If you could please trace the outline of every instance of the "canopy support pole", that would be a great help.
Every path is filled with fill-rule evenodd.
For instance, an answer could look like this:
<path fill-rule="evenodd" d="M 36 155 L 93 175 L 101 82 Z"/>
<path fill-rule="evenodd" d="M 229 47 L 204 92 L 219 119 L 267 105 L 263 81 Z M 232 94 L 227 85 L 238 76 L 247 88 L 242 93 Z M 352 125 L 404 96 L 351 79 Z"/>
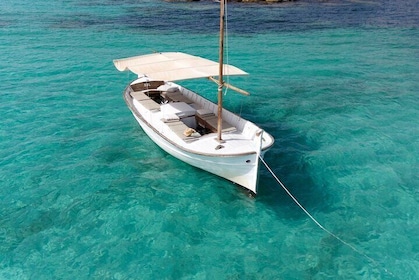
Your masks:
<path fill-rule="evenodd" d="M 223 103 L 222 105 L 223 99 L 223 72 L 224 44 L 224 31 L 225 9 L 225 0 L 221 0 L 220 3 L 220 25 L 219 52 L 219 69 L 218 92 L 218 109 L 217 132 L 217 140 L 218 142 L 222 142 L 222 115 Z"/>

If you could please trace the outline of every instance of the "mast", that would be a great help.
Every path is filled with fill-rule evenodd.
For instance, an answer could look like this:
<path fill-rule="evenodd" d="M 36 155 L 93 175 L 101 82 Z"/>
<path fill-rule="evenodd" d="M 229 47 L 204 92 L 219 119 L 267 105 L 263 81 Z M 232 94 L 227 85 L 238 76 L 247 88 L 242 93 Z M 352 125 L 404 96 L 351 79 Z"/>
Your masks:
<path fill-rule="evenodd" d="M 219 67 L 218 90 L 218 109 L 217 132 L 217 141 L 222 142 L 221 131 L 222 133 L 222 114 L 223 104 L 222 106 L 223 98 L 223 83 L 224 85 L 223 76 L 223 69 L 224 47 L 224 32 L 225 8 L 225 4 L 226 0 L 221 0 L 220 3 L 220 17 L 219 52 Z"/>

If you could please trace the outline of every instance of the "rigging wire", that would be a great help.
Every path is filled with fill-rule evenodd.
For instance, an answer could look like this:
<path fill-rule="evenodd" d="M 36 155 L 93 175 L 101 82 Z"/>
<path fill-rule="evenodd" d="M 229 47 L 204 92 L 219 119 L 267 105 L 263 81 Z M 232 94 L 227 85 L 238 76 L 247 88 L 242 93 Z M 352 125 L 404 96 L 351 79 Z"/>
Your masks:
<path fill-rule="evenodd" d="M 225 3 L 224 7 L 225 9 L 224 17 L 225 17 L 224 21 L 225 25 L 225 30 L 224 34 L 225 38 L 225 48 L 226 60 L 226 64 L 229 64 L 229 45 L 228 26 L 228 15 L 227 2 L 229 1 L 221 0 L 226 2 Z M 226 96 L 229 88 L 225 87 L 224 92 L 224 96 Z M 230 81 L 228 73 L 227 73 L 226 77 L 227 81 L 228 84 Z"/>
<path fill-rule="evenodd" d="M 358 249 L 356 247 L 345 241 L 335 234 L 326 228 L 315 219 L 300 203 L 285 186 L 279 179 L 265 161 L 262 156 L 259 156 L 259 157 L 261 161 L 269 172 L 270 172 L 273 177 L 287 194 L 312 221 L 319 227 L 324 231 L 339 241 L 370 261 L 372 263 L 378 267 L 380 267 L 388 274 L 395 278 L 397 277 L 391 272 L 387 269 L 381 265 L 376 260 L 371 257 L 370 257 Z"/>

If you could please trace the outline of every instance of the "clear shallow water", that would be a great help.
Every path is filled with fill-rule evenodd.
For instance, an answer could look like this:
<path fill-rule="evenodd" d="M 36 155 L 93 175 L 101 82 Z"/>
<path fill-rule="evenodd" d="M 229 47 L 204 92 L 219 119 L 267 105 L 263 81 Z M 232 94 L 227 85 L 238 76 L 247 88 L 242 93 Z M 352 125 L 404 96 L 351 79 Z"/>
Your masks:
<path fill-rule="evenodd" d="M 226 98 L 228 107 L 259 124 L 276 137 L 276 145 L 266 156 L 266 161 L 303 205 L 326 227 L 376 261 L 372 263 L 318 228 L 279 187 L 266 170 L 262 169 L 259 196 L 252 200 L 230 183 L 177 161 L 157 148 L 142 132 L 122 100 L 121 91 L 134 75 L 119 72 L 112 66 L 112 59 L 154 51 L 183 51 L 212 58 L 217 56 L 217 5 L 209 1 L 176 4 L 159 1 L 60 1 L 56 2 L 4 1 L 0 4 L 0 113 L 0 279 L 395 279 L 416 279 L 419 274 L 418 112 L 418 5 L 414 0 L 399 5 L 395 2 L 300 2 L 282 5 L 230 5 L 229 61 L 252 74 L 232 81 L 252 91 L 251 97 L 245 98 L 228 92 Z M 209 98 L 213 95 L 213 85 L 190 81 L 184 85 L 203 90 Z"/>

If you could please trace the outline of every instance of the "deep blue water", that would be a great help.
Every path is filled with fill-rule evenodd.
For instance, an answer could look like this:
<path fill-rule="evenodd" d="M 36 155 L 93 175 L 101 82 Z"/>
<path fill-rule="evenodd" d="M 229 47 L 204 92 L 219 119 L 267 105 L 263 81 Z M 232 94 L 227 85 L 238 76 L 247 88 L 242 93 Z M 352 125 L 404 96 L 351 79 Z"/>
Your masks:
<path fill-rule="evenodd" d="M 276 144 L 266 155 L 265 160 L 300 202 L 320 223 L 359 251 L 353 250 L 322 230 L 304 214 L 266 170 L 262 168 L 258 197 L 250 198 L 229 182 L 180 162 L 163 152 L 146 137 L 131 115 L 122 98 L 122 91 L 134 75 L 118 72 L 113 66 L 112 59 L 158 51 L 181 51 L 213 59 L 217 58 L 218 5 L 211 1 L 192 2 L 81 0 L 55 1 L 5 0 L 0 5 L 0 279 L 417 279 L 419 275 L 419 125 L 419 17 L 419 3 L 415 1 L 305 1 L 268 5 L 233 3 L 228 7 L 228 61 L 250 73 L 246 78 L 234 78 L 233 83 L 252 92 L 250 98 L 227 92 L 225 106 L 262 126 L 276 138 Z M 211 83 L 188 81 L 185 85 L 214 99 L 216 90 Z"/>

